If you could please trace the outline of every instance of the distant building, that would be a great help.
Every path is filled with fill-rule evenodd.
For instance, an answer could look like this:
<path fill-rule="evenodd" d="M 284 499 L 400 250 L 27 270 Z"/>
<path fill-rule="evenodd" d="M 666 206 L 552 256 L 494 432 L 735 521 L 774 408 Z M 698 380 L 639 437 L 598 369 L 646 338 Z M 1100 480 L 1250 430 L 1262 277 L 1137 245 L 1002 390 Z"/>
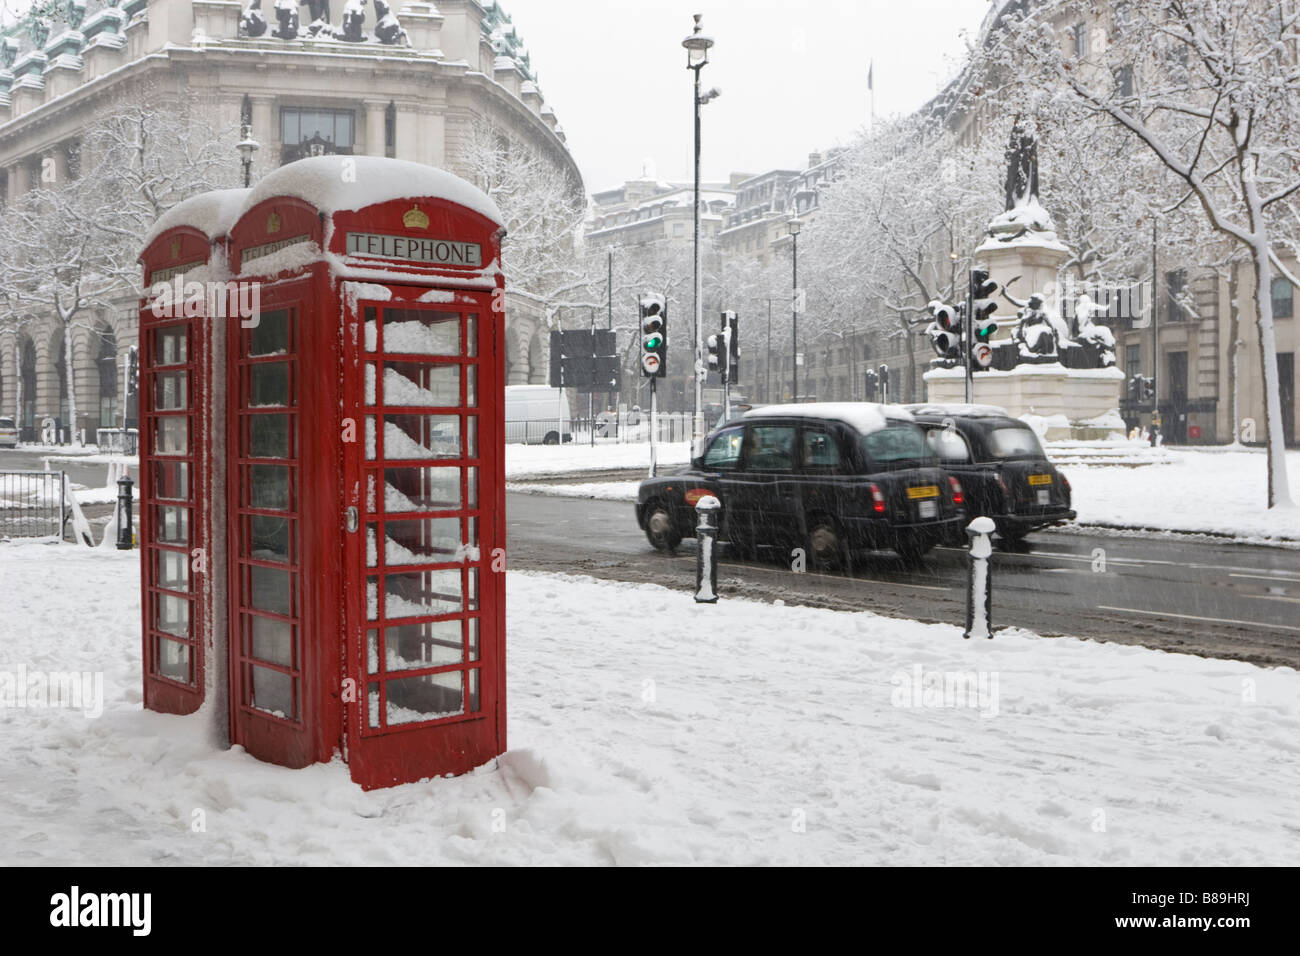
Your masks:
<path fill-rule="evenodd" d="M 60 23 L 32 17 L 0 33 L 0 198 L 11 200 L 39 182 L 43 168 L 56 178 L 77 176 L 80 134 L 116 103 L 147 96 L 162 107 L 200 103 L 215 124 L 237 131 L 246 122 L 258 144 L 253 176 L 305 156 L 325 153 L 391 156 L 464 172 L 459 162 L 474 123 L 480 119 L 554 163 L 581 189 L 581 178 L 553 109 L 542 99 L 531 60 L 507 15 L 497 3 L 460 0 L 408 3 L 396 11 L 400 31 L 376 28 L 373 11 L 363 17 L 364 41 L 311 35 L 307 23 L 298 25 L 294 39 L 282 39 L 273 3 L 262 0 L 260 36 L 252 9 L 231 0 L 126 0 L 119 5 L 90 0 L 67 4 Z M 13 415 L 20 377 L 24 384 L 21 423 L 29 435 L 47 415 L 94 436 L 95 428 L 121 424 L 121 367 L 137 336 L 135 302 L 125 301 L 117 308 L 101 309 L 73 336 L 73 380 L 80 420 L 69 424 L 61 333 L 52 319 L 15 337 L 0 314 L 0 414 Z M 533 299 L 521 296 L 508 298 L 507 377 L 512 384 L 546 382 L 543 315 Z M 332 0 L 334 29 L 341 29 L 343 0 Z M 240 164 L 232 138 L 230 156 L 233 169 Z"/>

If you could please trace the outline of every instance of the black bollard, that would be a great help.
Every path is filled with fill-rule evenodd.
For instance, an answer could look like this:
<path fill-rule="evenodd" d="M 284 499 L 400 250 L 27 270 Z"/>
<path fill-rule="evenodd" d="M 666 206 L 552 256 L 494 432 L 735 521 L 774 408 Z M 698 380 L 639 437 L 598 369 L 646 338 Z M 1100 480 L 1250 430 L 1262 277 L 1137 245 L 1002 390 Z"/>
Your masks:
<path fill-rule="evenodd" d="M 971 539 L 969 551 L 970 559 L 970 569 L 968 581 L 966 619 L 964 638 L 981 637 L 992 639 L 993 635 L 991 619 L 991 585 L 990 560 L 992 553 L 991 535 L 996 527 L 991 518 L 981 516 L 972 521 L 966 530 Z"/>
<path fill-rule="evenodd" d="M 133 491 L 133 482 L 129 475 L 125 475 L 117 481 L 119 490 L 118 501 L 118 515 L 119 519 L 118 536 L 116 548 L 120 550 L 131 550 L 133 546 L 133 517 L 132 513 Z"/>
<path fill-rule="evenodd" d="M 714 604 L 718 602 L 716 549 L 718 529 L 715 519 L 720 506 L 719 500 L 711 495 L 706 495 L 697 502 L 696 509 L 698 518 L 696 531 L 697 549 L 696 603 L 707 603 Z"/>

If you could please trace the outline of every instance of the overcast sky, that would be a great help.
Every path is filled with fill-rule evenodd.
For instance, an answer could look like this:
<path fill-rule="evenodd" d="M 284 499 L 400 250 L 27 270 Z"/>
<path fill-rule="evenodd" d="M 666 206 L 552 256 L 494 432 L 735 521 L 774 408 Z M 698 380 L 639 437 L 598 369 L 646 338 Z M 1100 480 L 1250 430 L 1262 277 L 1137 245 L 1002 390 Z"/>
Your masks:
<path fill-rule="evenodd" d="M 644 159 L 654 159 L 660 179 L 687 181 L 692 177 L 692 86 L 681 41 L 691 31 L 694 12 L 704 14 L 703 28 L 716 42 L 702 76 L 703 87 L 720 86 L 723 95 L 703 108 L 703 178 L 720 181 L 733 171 L 759 173 L 774 168 L 803 168 L 810 152 L 846 142 L 869 121 L 868 68 L 873 59 L 876 116 L 907 114 L 927 101 L 959 68 L 963 30 L 973 35 L 988 8 L 988 0 L 597 0 L 501 0 L 530 54 L 546 101 L 554 108 L 591 193 L 639 176 Z"/>

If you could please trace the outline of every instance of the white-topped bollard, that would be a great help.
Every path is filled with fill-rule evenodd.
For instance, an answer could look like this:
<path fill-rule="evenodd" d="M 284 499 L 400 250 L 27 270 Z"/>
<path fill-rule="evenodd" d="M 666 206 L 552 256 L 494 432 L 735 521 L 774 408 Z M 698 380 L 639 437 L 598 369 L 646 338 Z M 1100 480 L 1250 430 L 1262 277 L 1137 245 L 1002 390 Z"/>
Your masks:
<path fill-rule="evenodd" d="M 717 585 L 716 547 L 718 530 L 716 516 L 721 506 L 720 501 L 712 495 L 705 495 L 696 503 L 697 519 L 696 537 L 697 541 L 697 575 L 695 599 L 696 603 L 718 603 Z"/>
<path fill-rule="evenodd" d="M 997 529 L 992 519 L 982 516 L 973 520 L 966 529 L 971 539 L 969 551 L 970 565 L 964 638 L 981 637 L 991 639 L 993 635 L 991 619 L 991 587 L 990 560 L 993 550 L 990 536 Z"/>

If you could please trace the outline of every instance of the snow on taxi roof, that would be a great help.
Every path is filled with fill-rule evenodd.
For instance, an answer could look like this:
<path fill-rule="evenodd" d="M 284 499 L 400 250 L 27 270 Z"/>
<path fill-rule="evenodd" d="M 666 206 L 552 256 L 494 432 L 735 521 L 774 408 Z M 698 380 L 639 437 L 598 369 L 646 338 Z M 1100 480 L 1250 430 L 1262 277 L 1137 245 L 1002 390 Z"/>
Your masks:
<path fill-rule="evenodd" d="M 912 421 L 912 414 L 901 406 L 862 402 L 825 402 L 813 403 L 770 405 L 752 409 L 743 416 L 746 420 L 761 418 L 792 417 L 839 421 L 849 424 L 863 434 L 884 429 L 891 421 Z"/>
<path fill-rule="evenodd" d="M 976 418 L 981 417 L 1012 417 L 1004 408 L 988 405 L 956 403 L 945 404 L 937 403 L 918 403 L 905 406 L 912 414 L 920 416 L 959 416 Z"/>

